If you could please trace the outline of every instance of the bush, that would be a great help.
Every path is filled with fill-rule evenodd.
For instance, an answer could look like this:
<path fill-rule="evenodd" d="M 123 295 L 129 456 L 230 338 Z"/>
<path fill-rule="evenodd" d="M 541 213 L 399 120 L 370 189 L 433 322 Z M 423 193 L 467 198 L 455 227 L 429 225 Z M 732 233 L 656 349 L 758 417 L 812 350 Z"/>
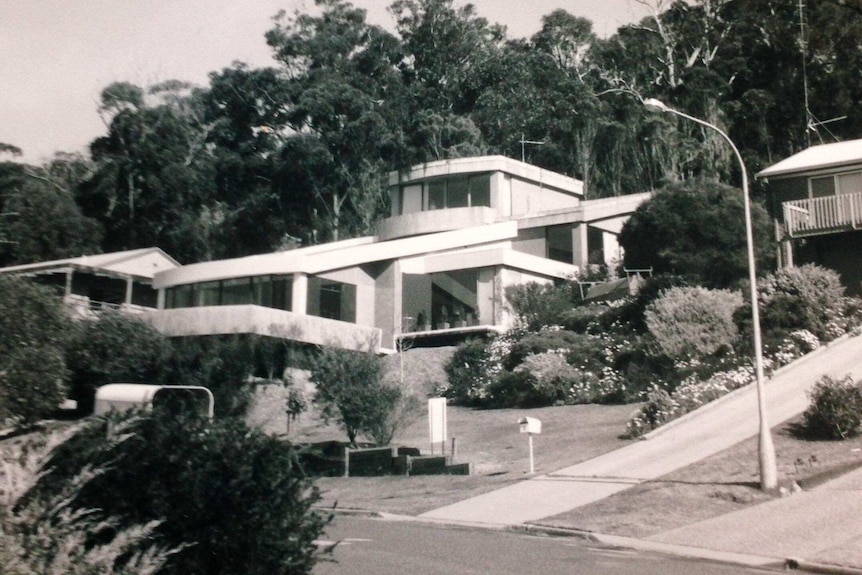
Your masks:
<path fill-rule="evenodd" d="M 383 384 L 383 372 L 379 358 L 370 353 L 328 347 L 321 350 L 318 356 L 312 361 L 310 379 L 316 386 L 314 401 L 327 421 L 336 420 L 346 432 L 350 443 L 355 445 L 358 435 L 365 435 L 379 445 L 389 444 L 396 431 L 407 422 L 415 407 L 415 402 L 411 402 L 399 387 Z"/>
<path fill-rule="evenodd" d="M 29 424 L 52 413 L 65 397 L 64 379 L 66 374 L 66 366 L 63 354 L 71 331 L 71 324 L 57 296 L 51 289 L 37 284 L 27 279 L 0 275 L 0 421 L 5 420 L 15 424 Z"/>
<path fill-rule="evenodd" d="M 71 396 L 77 401 L 79 413 L 92 413 L 96 388 L 114 382 L 147 383 L 161 383 L 161 371 L 169 352 L 167 339 L 151 326 L 131 316 L 111 311 L 105 311 L 94 321 L 81 322 L 68 348 L 67 355 Z"/>
<path fill-rule="evenodd" d="M 803 414 L 805 429 L 814 437 L 830 439 L 843 439 L 858 434 L 862 421 L 862 386 L 854 382 L 849 374 L 842 379 L 834 379 L 828 376 L 823 376 L 809 392 L 810 405 Z"/>
<path fill-rule="evenodd" d="M 804 329 L 810 331 L 822 341 L 829 341 L 847 329 L 843 312 L 847 304 L 844 294 L 844 289 L 836 272 L 813 264 L 807 264 L 799 267 L 784 268 L 775 272 L 758 282 L 760 306 L 763 310 L 762 325 L 764 330 L 785 330 Z"/>
<path fill-rule="evenodd" d="M 469 405 L 478 403 L 485 395 L 484 386 L 491 381 L 487 371 L 489 359 L 488 347 L 485 341 L 478 339 L 469 339 L 458 346 L 455 352 L 445 366 L 448 383 L 444 389 L 440 390 L 441 394 L 457 403 Z"/>
<path fill-rule="evenodd" d="M 161 519 L 153 539 L 171 547 L 187 545 L 171 557 L 163 574 L 207 573 L 213 575 L 253 574 L 260 575 L 310 573 L 319 553 L 313 541 L 320 536 L 328 520 L 311 510 L 321 497 L 299 462 L 297 452 L 291 445 L 249 428 L 240 419 L 212 420 L 195 417 L 176 417 L 157 411 L 147 417 L 127 415 L 93 419 L 85 429 L 57 449 L 48 467 L 49 471 L 30 496 L 34 499 L 62 491 L 87 465 L 104 470 L 82 487 L 73 504 L 77 510 L 98 509 L 122 522 L 121 526 Z"/>
<path fill-rule="evenodd" d="M 702 358 L 713 354 L 722 349 L 731 349 L 739 334 L 734 321 L 734 312 L 743 305 L 743 297 L 738 293 L 722 290 L 714 290 L 698 287 L 679 287 L 669 289 L 647 307 L 645 314 L 645 320 L 649 330 L 663 351 L 672 358 Z"/>
<path fill-rule="evenodd" d="M 560 325 L 563 316 L 574 307 L 572 285 L 568 282 L 562 285 L 531 283 L 508 286 L 505 290 L 506 299 L 511 310 L 522 325 L 527 329 L 535 331 L 543 327 Z"/>

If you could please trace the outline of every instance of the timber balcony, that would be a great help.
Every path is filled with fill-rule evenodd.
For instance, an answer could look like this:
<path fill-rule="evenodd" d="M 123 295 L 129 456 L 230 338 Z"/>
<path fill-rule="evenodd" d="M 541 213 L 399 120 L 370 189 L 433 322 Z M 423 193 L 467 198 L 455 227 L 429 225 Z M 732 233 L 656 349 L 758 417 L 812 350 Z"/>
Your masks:
<path fill-rule="evenodd" d="M 799 238 L 857 230 L 862 228 L 862 193 L 853 193 L 802 200 L 789 201 L 782 204 L 786 234 L 792 238 Z"/>

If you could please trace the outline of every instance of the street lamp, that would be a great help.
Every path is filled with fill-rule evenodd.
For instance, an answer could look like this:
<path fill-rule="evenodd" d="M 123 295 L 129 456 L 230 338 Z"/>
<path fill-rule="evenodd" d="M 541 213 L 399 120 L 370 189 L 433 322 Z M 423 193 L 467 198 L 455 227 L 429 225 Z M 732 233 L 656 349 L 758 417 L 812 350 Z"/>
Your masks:
<path fill-rule="evenodd" d="M 775 490 L 777 486 L 777 471 L 775 451 L 770 429 L 767 422 L 765 396 L 761 333 L 757 295 L 756 274 L 747 172 L 741 154 L 733 142 L 724 131 L 712 124 L 669 107 L 657 99 L 650 98 L 643 101 L 644 106 L 651 110 L 673 114 L 714 130 L 730 145 L 739 163 L 742 179 L 750 287 L 751 311 L 753 330 L 753 342 L 755 357 L 755 369 L 758 403 L 759 425 L 759 466 L 761 486 L 763 490 Z"/>

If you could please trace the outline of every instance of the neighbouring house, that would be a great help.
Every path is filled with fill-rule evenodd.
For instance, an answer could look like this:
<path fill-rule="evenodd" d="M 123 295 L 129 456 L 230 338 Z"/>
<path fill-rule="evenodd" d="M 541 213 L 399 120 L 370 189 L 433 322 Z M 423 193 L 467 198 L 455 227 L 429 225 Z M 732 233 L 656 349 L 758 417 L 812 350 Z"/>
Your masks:
<path fill-rule="evenodd" d="M 153 279 L 156 273 L 178 267 L 179 263 L 158 248 L 146 248 L 12 266 L 0 268 L 0 273 L 13 274 L 30 277 L 39 283 L 54 287 L 75 317 L 91 317 L 101 309 L 115 309 L 131 313 L 140 313 L 158 308 L 158 293 L 153 287 Z"/>
<path fill-rule="evenodd" d="M 245 333 L 278 337 L 305 343 L 353 348 L 372 346 L 379 353 L 396 349 L 400 340 L 407 339 L 414 345 L 438 345 L 509 328 L 513 320 L 505 304 L 505 287 L 530 282 L 550 283 L 571 278 L 586 265 L 621 261 L 618 235 L 627 219 L 650 193 L 585 201 L 581 181 L 501 156 L 488 156 L 431 162 L 389 174 L 391 215 L 378 223 L 376 235 L 266 254 L 180 266 L 172 262 L 155 271 L 147 304 L 151 309 L 140 316 L 168 336 L 193 336 Z M 135 304 L 135 291 L 128 285 L 123 299 L 116 286 L 112 302 Z M 59 284 L 68 287 L 75 284 L 58 265 Z"/>
<path fill-rule="evenodd" d="M 767 181 L 769 198 L 768 209 L 774 222 L 778 249 L 779 265 L 784 268 L 804 263 L 814 263 L 836 270 L 850 294 L 862 295 L 862 185 L 862 139 L 814 146 L 787 158 L 759 172 L 755 177 Z"/>

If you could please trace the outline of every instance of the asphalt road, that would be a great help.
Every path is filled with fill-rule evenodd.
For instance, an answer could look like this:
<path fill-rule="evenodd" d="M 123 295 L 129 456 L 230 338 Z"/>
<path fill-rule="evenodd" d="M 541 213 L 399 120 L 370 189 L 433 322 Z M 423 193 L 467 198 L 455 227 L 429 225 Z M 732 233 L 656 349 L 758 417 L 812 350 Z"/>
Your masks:
<path fill-rule="evenodd" d="M 579 539 L 528 535 L 502 531 L 445 527 L 423 523 L 338 516 L 318 544 L 325 548 L 337 543 L 332 551 L 331 560 L 319 563 L 314 572 L 319 575 L 480 575 L 520 575 L 531 574 L 554 575 L 619 575 L 636 573 L 640 575 L 726 575 L 765 572 L 737 566 L 634 552 L 629 550 L 604 548 Z"/>

